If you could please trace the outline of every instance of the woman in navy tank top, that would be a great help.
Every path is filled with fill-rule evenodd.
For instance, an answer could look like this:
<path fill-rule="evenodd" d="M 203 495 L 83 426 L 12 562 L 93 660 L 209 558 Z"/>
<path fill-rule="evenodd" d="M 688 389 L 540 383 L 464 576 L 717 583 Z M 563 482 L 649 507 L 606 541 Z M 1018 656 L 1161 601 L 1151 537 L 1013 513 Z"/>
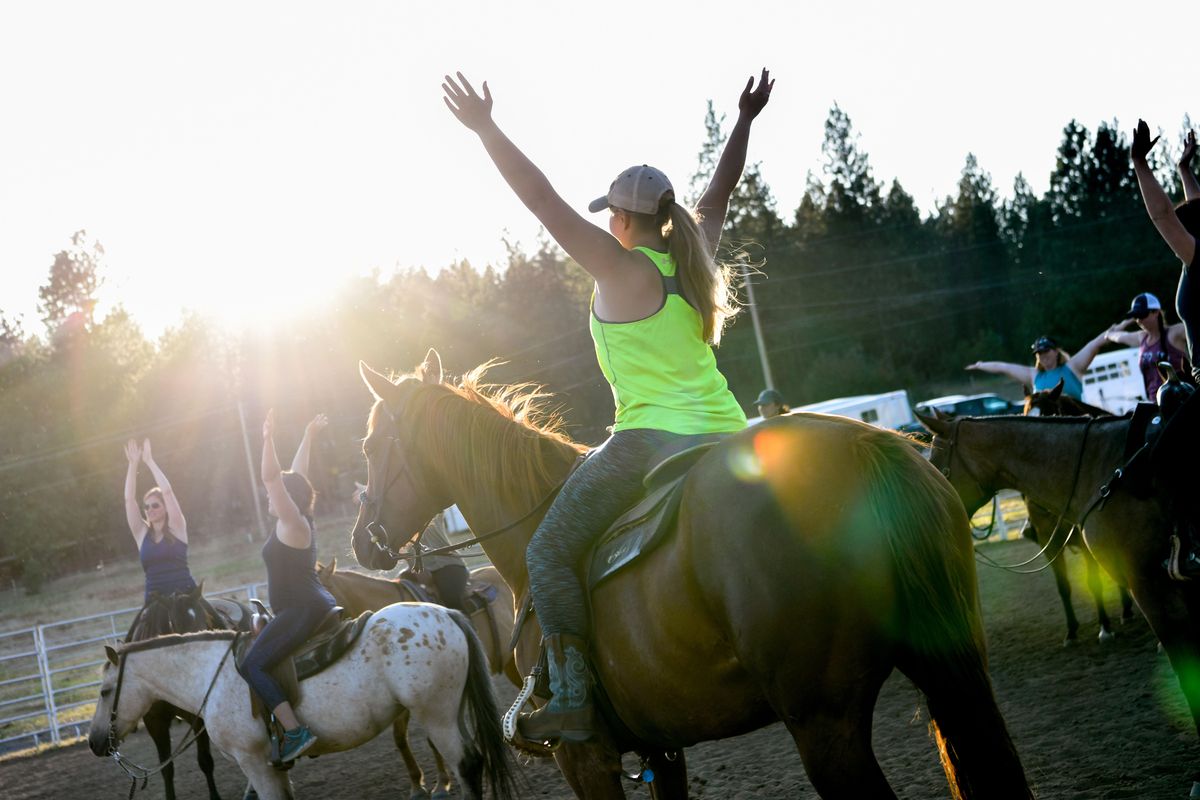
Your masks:
<path fill-rule="evenodd" d="M 261 552 L 267 569 L 269 598 L 274 616 L 258 636 L 241 666 L 243 676 L 286 730 L 280 753 L 280 761 L 292 761 L 311 747 L 318 739 L 307 726 L 300 723 L 290 702 L 269 671 L 305 641 L 335 605 L 335 601 L 319 581 L 316 571 L 316 546 L 312 513 L 316 494 L 307 478 L 311 438 L 328 424 L 326 417 L 320 414 L 309 423 L 290 470 L 281 471 L 273 441 L 274 411 L 269 411 L 263 427 L 262 479 L 268 493 L 270 514 L 278 520 Z"/>
<path fill-rule="evenodd" d="M 124 499 L 128 526 L 137 546 L 145 575 L 144 603 L 149 603 L 153 594 L 168 596 L 178 593 L 189 593 L 197 587 L 188 567 L 188 534 L 187 523 L 169 480 L 153 458 L 150 442 L 147 438 L 141 447 L 133 440 L 128 441 L 125 448 L 128 466 L 124 490 Z M 172 632 L 167 621 L 156 622 L 155 615 L 147 615 L 145 605 L 131 627 L 127 640 L 139 639 Z M 140 461 L 144 461 L 157 484 L 145 493 L 140 507 L 137 498 L 137 474 Z M 203 608 L 197 612 L 207 614 Z"/>

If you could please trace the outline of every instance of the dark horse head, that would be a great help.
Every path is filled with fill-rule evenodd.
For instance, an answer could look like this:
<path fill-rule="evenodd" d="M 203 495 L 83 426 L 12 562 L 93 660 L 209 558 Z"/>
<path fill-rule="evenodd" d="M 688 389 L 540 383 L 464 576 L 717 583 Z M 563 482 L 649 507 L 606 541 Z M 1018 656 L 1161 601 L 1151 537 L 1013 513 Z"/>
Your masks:
<path fill-rule="evenodd" d="M 394 554 L 416 537 L 441 510 L 453 503 L 436 479 L 415 461 L 418 455 L 413 446 L 415 432 L 403 411 L 422 384 L 439 384 L 443 381 L 440 357 L 432 348 L 414 374 L 393 381 L 360 362 L 360 374 L 376 399 L 369 416 L 367 435 L 363 442 L 363 452 L 368 464 L 367 487 L 360 497 L 360 508 L 351 536 L 353 552 L 361 566 L 384 570 L 394 567 L 398 559 Z"/>
<path fill-rule="evenodd" d="M 1027 416 L 1109 416 L 1110 412 L 1063 394 L 1064 383 L 1061 378 L 1053 388 L 1030 393 L 1026 390 L 1023 413 Z"/>

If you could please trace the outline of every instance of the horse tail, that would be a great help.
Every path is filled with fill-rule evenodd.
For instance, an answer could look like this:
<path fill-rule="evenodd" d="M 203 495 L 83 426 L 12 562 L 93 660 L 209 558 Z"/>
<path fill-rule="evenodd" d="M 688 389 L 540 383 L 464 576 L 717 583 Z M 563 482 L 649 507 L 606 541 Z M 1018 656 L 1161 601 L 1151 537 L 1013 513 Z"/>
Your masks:
<path fill-rule="evenodd" d="M 1016 750 L 996 701 L 987 669 L 986 649 L 968 521 L 961 503 L 951 486 L 901 437 L 873 434 L 863 438 L 870 446 L 859 449 L 869 476 L 870 508 L 886 538 L 894 568 L 897 605 L 894 633 L 900 646 L 898 666 L 925 695 L 931 720 L 930 727 L 938 746 L 943 767 L 955 800 L 994 800 L 1033 797 Z"/>
<path fill-rule="evenodd" d="M 461 770 L 465 787 L 476 787 L 482 797 L 481 780 L 490 785 L 495 799 L 508 800 L 517 796 L 515 777 L 515 763 L 502 733 L 501 718 L 493 690 L 488 659 L 478 636 L 466 615 L 456 610 L 446 609 L 466 638 L 469 654 L 468 674 L 459 711 L 459 731 L 464 743 L 464 755 Z"/>

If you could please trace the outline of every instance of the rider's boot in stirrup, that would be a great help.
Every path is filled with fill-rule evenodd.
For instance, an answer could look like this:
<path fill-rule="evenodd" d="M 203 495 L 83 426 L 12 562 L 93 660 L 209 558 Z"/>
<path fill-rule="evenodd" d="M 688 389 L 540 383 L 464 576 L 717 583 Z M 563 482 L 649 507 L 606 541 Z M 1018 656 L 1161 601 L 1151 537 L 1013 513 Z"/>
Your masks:
<path fill-rule="evenodd" d="M 555 744 L 559 741 L 580 742 L 589 740 L 595 733 L 594 707 L 592 703 L 591 676 L 586 657 L 587 645 L 583 638 L 567 634 L 546 636 L 550 688 L 553 696 L 545 706 L 531 713 L 520 715 L 517 725 L 519 734 L 528 741 Z"/>

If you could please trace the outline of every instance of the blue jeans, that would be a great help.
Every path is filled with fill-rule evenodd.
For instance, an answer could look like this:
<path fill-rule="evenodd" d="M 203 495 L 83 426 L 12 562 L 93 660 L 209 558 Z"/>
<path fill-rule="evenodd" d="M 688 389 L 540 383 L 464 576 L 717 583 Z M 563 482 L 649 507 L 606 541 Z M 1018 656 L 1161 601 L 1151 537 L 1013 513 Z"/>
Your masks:
<path fill-rule="evenodd" d="M 586 638 L 589 626 L 585 592 L 579 580 L 577 571 L 594 543 L 616 519 L 642 496 L 644 476 L 655 453 L 678 435 L 656 430 L 628 430 L 615 433 L 580 465 L 566 482 L 530 541 L 526 553 L 532 599 L 544 635 L 568 634 Z"/>
<path fill-rule="evenodd" d="M 303 644 L 328 613 L 329 607 L 313 603 L 287 607 L 279 611 L 261 632 L 247 653 L 240 667 L 243 677 L 270 710 L 274 710 L 279 704 L 288 700 L 278 683 L 270 676 L 269 671 Z"/>

